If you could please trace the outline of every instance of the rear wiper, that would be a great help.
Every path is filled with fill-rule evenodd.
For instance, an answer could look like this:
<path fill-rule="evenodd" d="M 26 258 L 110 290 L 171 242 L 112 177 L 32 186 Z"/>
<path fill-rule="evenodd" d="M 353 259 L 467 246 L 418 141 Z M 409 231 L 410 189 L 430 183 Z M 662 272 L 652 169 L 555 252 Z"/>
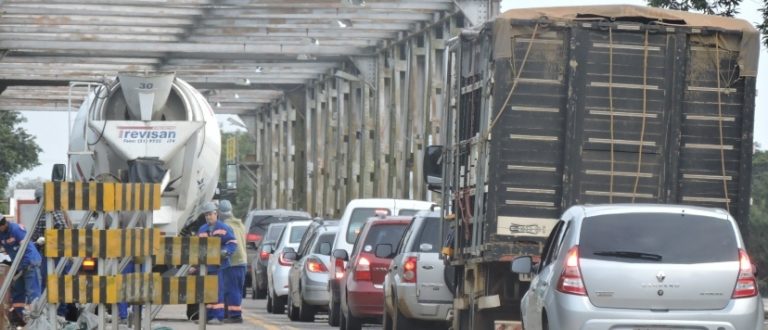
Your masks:
<path fill-rule="evenodd" d="M 640 252 L 626 251 L 598 251 L 593 253 L 594 255 L 603 256 L 611 256 L 625 258 L 639 259 L 643 259 L 655 261 L 662 261 L 662 256 L 660 255 Z"/>

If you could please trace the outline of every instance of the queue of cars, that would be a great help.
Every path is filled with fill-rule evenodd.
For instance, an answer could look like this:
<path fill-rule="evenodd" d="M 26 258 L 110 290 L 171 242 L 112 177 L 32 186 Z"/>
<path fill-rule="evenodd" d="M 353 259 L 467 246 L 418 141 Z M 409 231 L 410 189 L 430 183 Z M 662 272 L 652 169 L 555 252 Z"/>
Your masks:
<path fill-rule="evenodd" d="M 263 228 L 263 238 L 253 258 L 256 290 L 260 292 L 261 274 L 266 274 L 267 311 L 276 314 L 286 313 L 290 320 L 304 322 L 313 322 L 317 313 L 328 313 L 328 324 L 347 330 L 360 329 L 363 324 L 384 322 L 386 327 L 403 329 L 418 324 L 430 324 L 447 325 L 452 305 L 452 295 L 443 281 L 443 264 L 439 252 L 444 235 L 440 230 L 439 213 L 432 202 L 391 199 L 360 199 L 349 202 L 340 220 L 313 219 L 305 220 L 299 217 L 286 221 L 275 221 Z M 396 292 L 410 300 L 397 300 L 397 294 L 388 296 L 390 300 L 385 303 L 385 291 Z M 400 291 L 420 285 L 423 298 L 412 288 L 408 294 Z M 265 259 L 269 261 L 264 269 L 257 265 Z M 400 315 L 390 320 L 381 320 L 390 315 Z M 408 254 L 407 258 L 399 258 L 402 253 Z M 400 312 L 386 312 L 387 308 Z M 420 277 L 422 282 L 412 282 Z"/>
<path fill-rule="evenodd" d="M 674 205 L 593 205 L 573 207 L 566 211 L 552 231 L 539 258 L 524 256 L 513 260 L 510 272 L 533 276 L 530 288 L 521 301 L 523 329 L 608 328 L 661 329 L 681 328 L 762 329 L 763 309 L 752 264 L 733 218 L 724 210 Z M 287 313 L 291 321 L 314 322 L 316 313 L 328 313 L 328 323 L 344 330 L 358 330 L 366 323 L 382 323 L 384 329 L 448 328 L 453 314 L 453 295 L 449 285 L 451 272 L 440 251 L 449 229 L 432 203 L 400 200 L 369 199 L 351 201 L 340 220 L 298 220 L 270 225 L 267 231 L 280 230 L 269 258 L 268 310 L 273 313 Z"/>

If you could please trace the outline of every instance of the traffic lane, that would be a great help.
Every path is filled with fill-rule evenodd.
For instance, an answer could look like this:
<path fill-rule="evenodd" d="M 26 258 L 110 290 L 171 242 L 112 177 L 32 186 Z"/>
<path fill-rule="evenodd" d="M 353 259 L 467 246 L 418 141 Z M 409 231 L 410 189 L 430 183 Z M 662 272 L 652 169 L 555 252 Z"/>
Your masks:
<path fill-rule="evenodd" d="M 325 330 L 338 329 L 338 327 L 332 327 L 327 324 L 327 314 L 321 313 L 316 316 L 315 322 L 298 322 L 290 321 L 286 314 L 270 314 L 266 312 L 266 300 L 255 300 L 248 298 L 243 299 L 243 312 L 244 324 L 227 324 L 220 326 L 209 326 L 213 329 L 226 327 L 229 330 L 262 329 L 263 330 L 288 330 L 311 329 Z M 174 305 L 164 307 L 153 323 L 153 327 L 162 326 L 167 326 L 172 329 L 185 330 L 194 330 L 198 329 L 198 325 L 191 321 L 185 320 L 185 306 Z M 363 329 L 370 330 L 378 330 L 383 328 L 379 325 L 366 325 Z"/>
<path fill-rule="evenodd" d="M 225 327 L 229 330 L 262 329 L 263 330 L 286 330 L 309 329 L 320 329 L 324 330 L 337 329 L 339 327 L 331 327 L 327 325 L 327 314 L 317 314 L 315 322 L 311 323 L 303 322 L 293 322 L 289 320 L 285 314 L 270 314 L 266 312 L 266 300 L 254 300 L 246 297 L 243 301 L 244 324 L 228 324 L 221 326 L 212 326 L 209 328 L 221 328 Z M 166 325 L 172 329 L 185 330 L 195 330 L 199 328 L 194 322 L 185 320 L 185 306 L 177 306 L 166 306 L 161 312 L 153 323 L 153 327 Z M 376 330 L 383 328 L 379 325 L 368 325 L 363 328 L 369 330 Z M 763 329 L 768 330 L 768 321 Z"/>

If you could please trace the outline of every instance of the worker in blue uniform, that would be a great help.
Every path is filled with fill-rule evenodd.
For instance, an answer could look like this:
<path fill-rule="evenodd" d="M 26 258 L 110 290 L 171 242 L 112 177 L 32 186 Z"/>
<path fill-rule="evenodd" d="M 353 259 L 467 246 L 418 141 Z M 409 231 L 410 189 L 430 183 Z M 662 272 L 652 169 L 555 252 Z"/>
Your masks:
<path fill-rule="evenodd" d="M 244 285 L 247 263 L 247 254 L 245 248 L 246 240 L 245 236 L 247 232 L 242 220 L 235 217 L 232 212 L 232 203 L 226 199 L 219 202 L 219 220 L 231 228 L 237 242 L 237 248 L 230 258 L 228 267 L 221 269 L 221 273 L 224 279 L 223 283 L 225 292 L 224 299 L 226 309 L 226 317 L 223 323 L 243 323 L 242 314 L 242 301 L 244 289 Z"/>
<path fill-rule="evenodd" d="M 42 258 L 35 245 L 30 243 L 27 246 L 21 257 L 22 258 L 17 271 L 18 277 L 14 282 L 11 292 L 12 304 L 12 311 L 23 318 L 23 313 L 26 305 L 31 303 L 41 296 L 40 269 Z M 22 242 L 25 238 L 26 234 L 26 230 L 21 225 L 7 221 L 5 217 L 0 214 L 0 244 L 13 261 L 17 257 Z"/>
<path fill-rule="evenodd" d="M 221 324 L 224 318 L 224 298 L 226 282 L 222 279 L 223 273 L 218 270 L 229 267 L 230 263 L 230 259 L 237 247 L 237 241 L 231 228 L 222 222 L 218 221 L 217 207 L 214 203 L 210 202 L 204 205 L 201 211 L 205 216 L 206 223 L 201 226 L 198 232 L 198 237 L 219 237 L 221 241 L 221 266 L 213 265 L 207 265 L 208 275 L 217 275 L 219 279 L 218 291 L 218 300 L 216 304 L 209 304 L 206 306 L 207 314 L 207 324 Z"/>

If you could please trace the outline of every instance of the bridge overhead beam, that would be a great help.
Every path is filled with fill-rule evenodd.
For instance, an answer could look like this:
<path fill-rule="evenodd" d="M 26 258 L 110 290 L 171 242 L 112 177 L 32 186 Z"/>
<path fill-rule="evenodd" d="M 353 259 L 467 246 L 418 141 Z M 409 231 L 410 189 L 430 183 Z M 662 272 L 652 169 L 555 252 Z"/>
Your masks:
<path fill-rule="evenodd" d="M 262 154 L 264 164 L 262 174 L 267 182 L 256 204 L 268 207 L 286 207 L 305 210 L 314 216 L 339 217 L 350 199 L 378 197 L 384 198 L 433 199 L 423 181 L 423 151 L 427 145 L 441 143 L 440 134 L 444 104 L 445 58 L 447 41 L 474 22 L 465 14 L 470 10 L 484 11 L 479 6 L 486 3 L 490 12 L 498 8 L 498 1 L 468 1 L 456 1 L 466 7 L 451 13 L 435 14 L 432 21 L 415 26 L 412 33 L 399 33 L 398 38 L 385 43 L 371 55 L 349 55 L 348 60 L 309 81 L 301 97 L 286 95 L 255 117 L 260 148 L 267 149 Z M 281 154 L 303 160 L 291 164 L 281 159 Z M 287 111 L 289 119 L 276 119 L 281 111 Z M 287 181 L 293 172 L 293 184 L 279 183 Z M 279 194 L 290 190 L 290 198 Z"/>
<path fill-rule="evenodd" d="M 498 0 L 456 0 L 455 2 L 459 9 L 473 26 L 481 24 L 491 19 L 499 14 L 500 4 Z"/>

